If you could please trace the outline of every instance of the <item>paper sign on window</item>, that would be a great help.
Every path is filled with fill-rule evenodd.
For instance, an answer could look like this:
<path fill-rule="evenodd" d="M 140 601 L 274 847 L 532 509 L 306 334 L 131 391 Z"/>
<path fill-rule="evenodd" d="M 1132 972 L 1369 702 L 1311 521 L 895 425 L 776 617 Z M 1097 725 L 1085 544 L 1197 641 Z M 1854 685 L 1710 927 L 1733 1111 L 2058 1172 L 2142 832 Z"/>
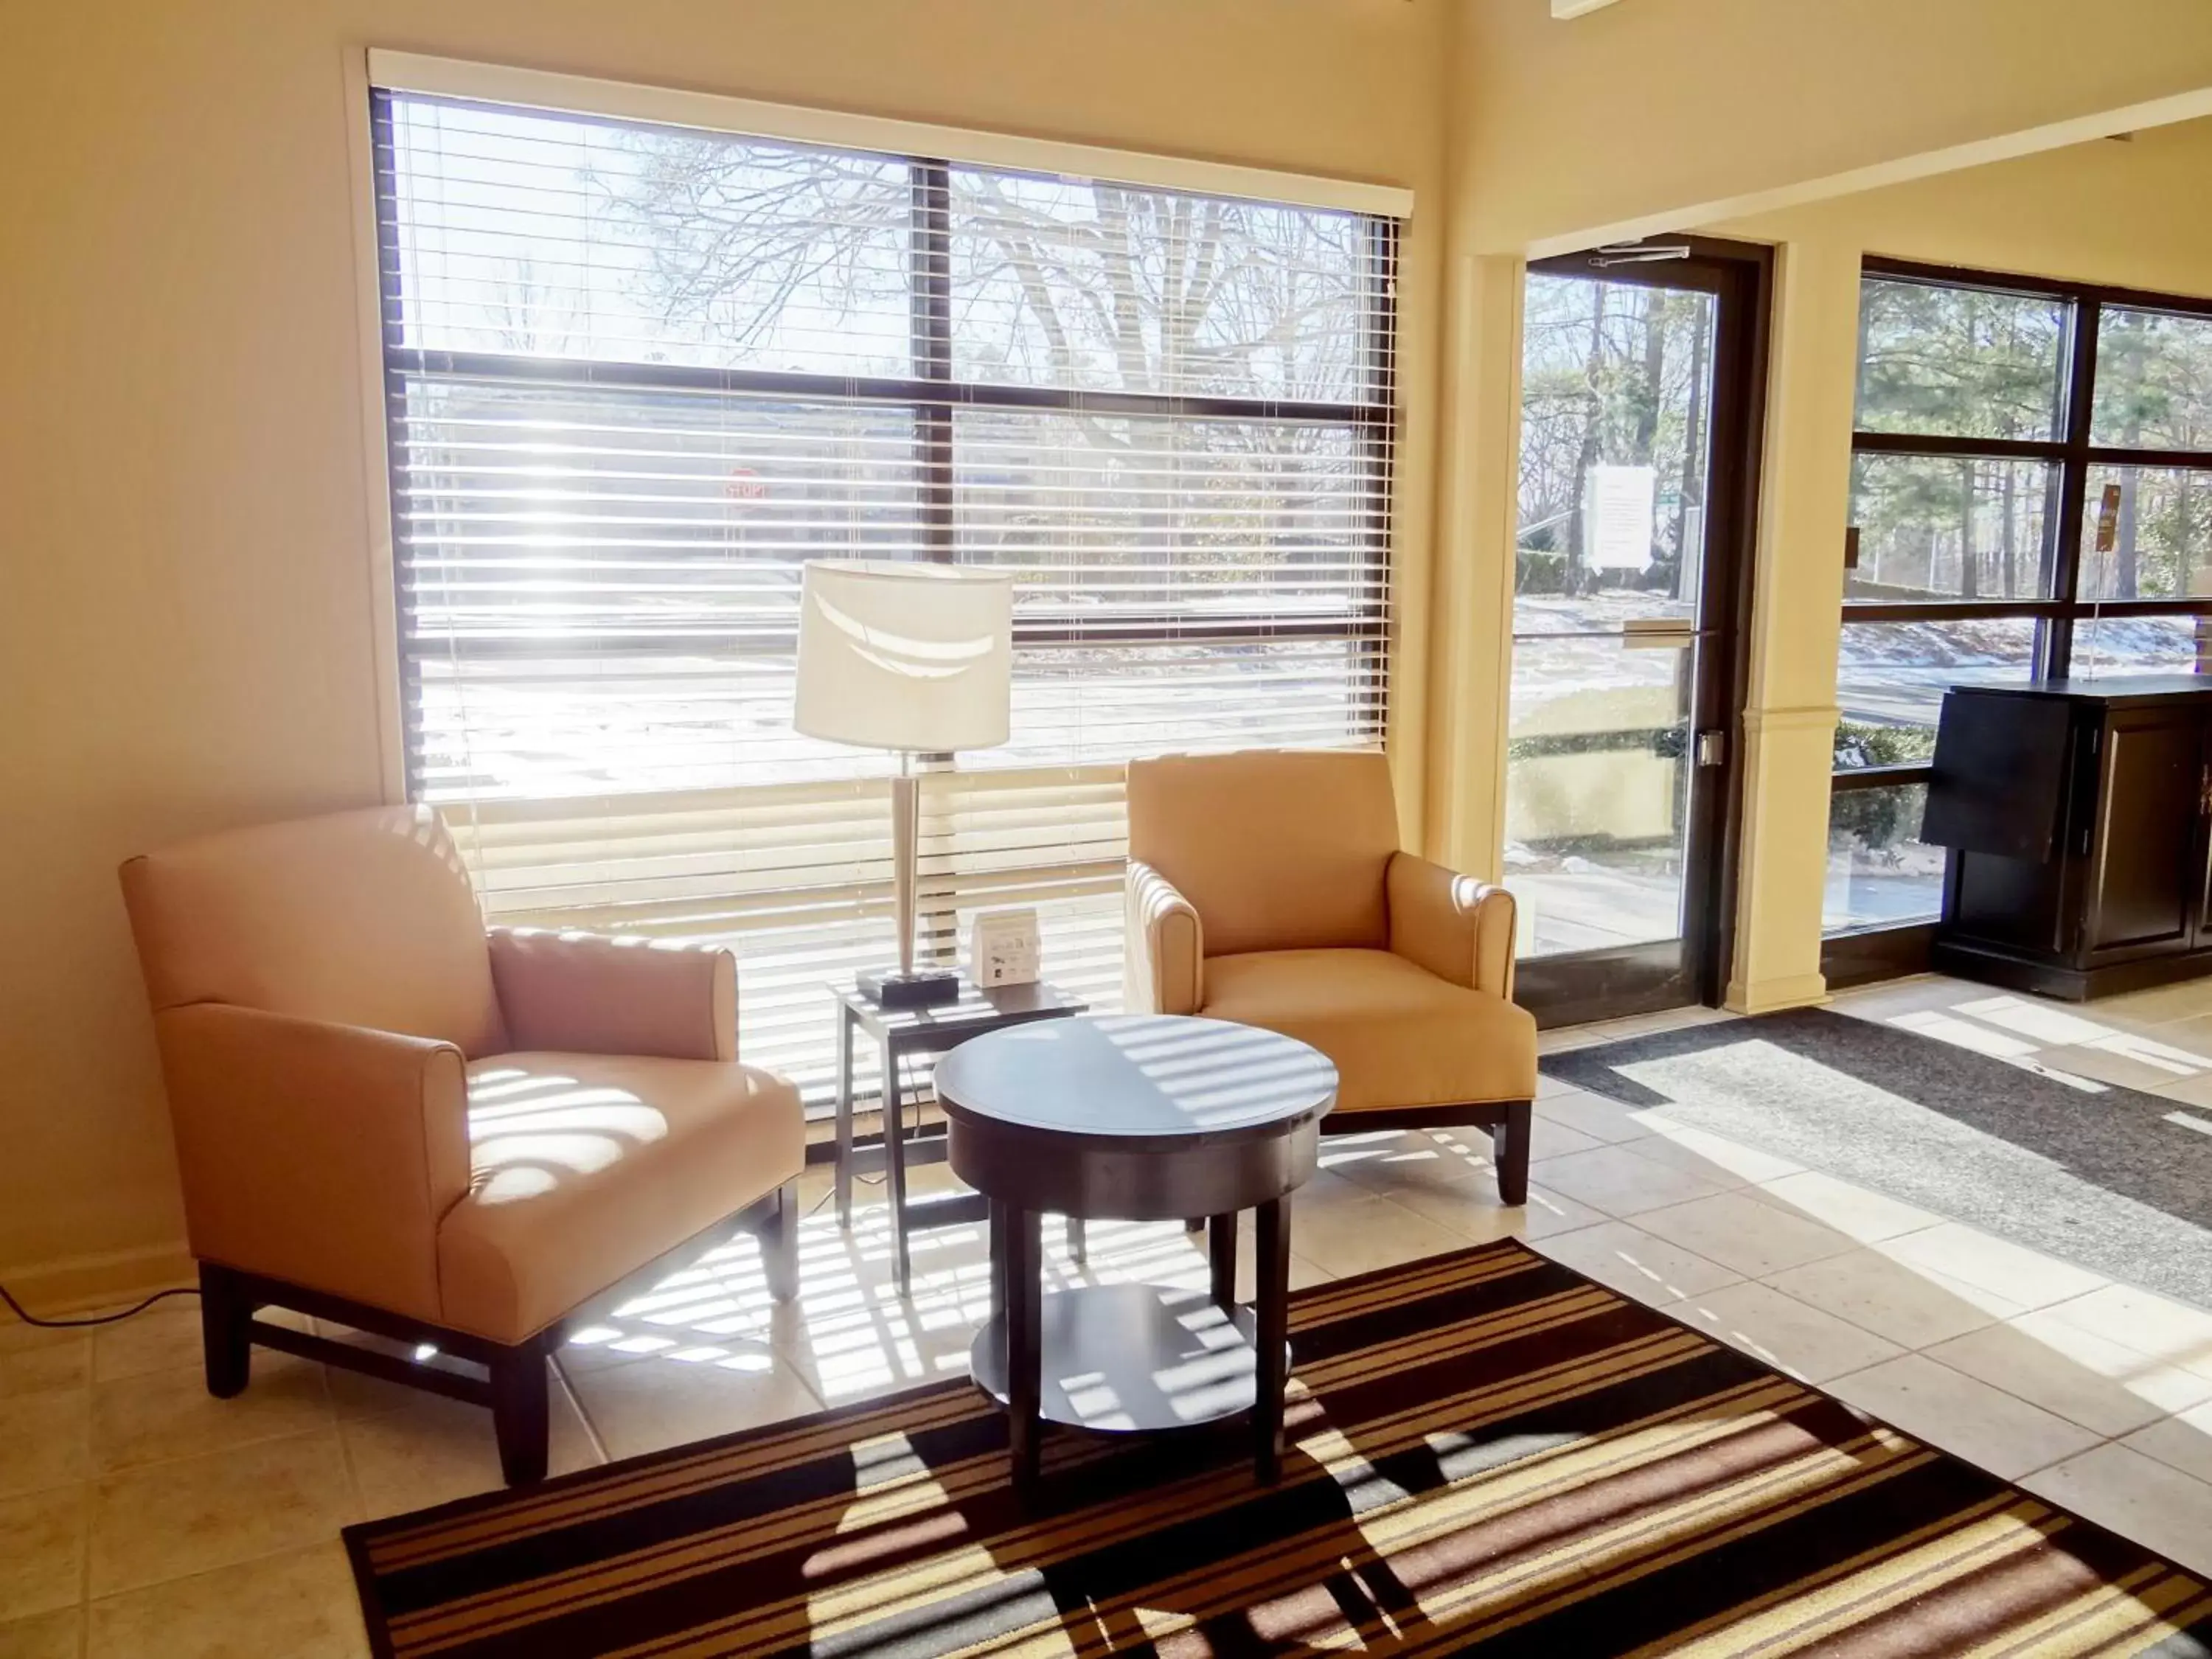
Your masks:
<path fill-rule="evenodd" d="M 1590 468 L 1584 489 L 1585 559 L 1591 568 L 1643 571 L 1651 562 L 1655 520 L 1656 471 L 1652 466 L 1600 465 Z"/>
<path fill-rule="evenodd" d="M 2116 547 L 2118 520 L 2123 496 L 2122 487 L 2117 483 L 2108 483 L 2102 489 L 2096 530 L 2095 550 L 2100 554 L 2112 552 Z"/>

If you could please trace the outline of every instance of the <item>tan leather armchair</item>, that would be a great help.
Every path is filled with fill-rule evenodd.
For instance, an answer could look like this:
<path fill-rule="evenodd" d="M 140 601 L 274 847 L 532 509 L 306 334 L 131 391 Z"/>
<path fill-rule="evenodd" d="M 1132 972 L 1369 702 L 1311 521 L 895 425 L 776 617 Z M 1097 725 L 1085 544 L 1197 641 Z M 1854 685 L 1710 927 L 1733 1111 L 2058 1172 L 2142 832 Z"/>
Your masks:
<path fill-rule="evenodd" d="M 1279 1031 L 1312 1044 L 1338 1066 L 1340 1092 L 1324 1133 L 1467 1125 L 1492 1129 L 1500 1194 L 1508 1205 L 1524 1204 L 1537 1050 L 1534 1019 L 1513 1002 L 1514 904 L 1512 896 L 1401 850 L 1389 771 L 1381 754 L 1334 751 L 1261 751 L 1133 762 L 1128 769 L 1127 1001 L 1131 1008 L 1224 1018 Z"/>
<path fill-rule="evenodd" d="M 735 1217 L 760 1235 L 773 1294 L 787 1300 L 796 1290 L 794 1181 L 805 1159 L 801 1101 L 792 1083 L 737 1060 L 735 962 L 727 951 L 485 928 L 457 848 L 428 808 L 372 809 L 214 836 L 125 864 L 121 879 L 155 1018 L 182 1177 L 190 1246 L 200 1266 L 207 1384 L 220 1397 L 244 1389 L 256 1342 L 491 1406 L 504 1473 L 511 1483 L 541 1479 L 547 1460 L 547 1359 L 580 1304 Z M 255 1319 L 264 1304 L 302 1311 L 483 1366 L 483 1377 Z"/>

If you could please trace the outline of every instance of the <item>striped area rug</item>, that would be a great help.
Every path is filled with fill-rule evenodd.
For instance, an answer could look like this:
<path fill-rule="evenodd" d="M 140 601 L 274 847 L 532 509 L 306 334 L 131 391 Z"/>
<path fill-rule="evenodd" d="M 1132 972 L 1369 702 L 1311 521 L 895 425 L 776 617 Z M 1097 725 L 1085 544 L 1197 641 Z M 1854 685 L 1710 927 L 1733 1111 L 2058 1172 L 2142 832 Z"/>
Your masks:
<path fill-rule="evenodd" d="M 2205 1655 L 2212 1652 L 2212 1593 L 2152 1553 L 1887 1429 L 1508 1241 L 1308 1290 L 1294 1299 L 1291 1452 L 1279 1487 L 1255 1487 L 1240 1436 L 1048 1439 L 1045 1494 L 1025 1511 L 1008 1487 L 1000 1413 L 963 1380 L 347 1531 L 373 1639 L 382 1656 L 735 1655 L 1080 1655 L 1143 1649 L 1176 1659 L 1310 1650 L 1547 1655 Z"/>

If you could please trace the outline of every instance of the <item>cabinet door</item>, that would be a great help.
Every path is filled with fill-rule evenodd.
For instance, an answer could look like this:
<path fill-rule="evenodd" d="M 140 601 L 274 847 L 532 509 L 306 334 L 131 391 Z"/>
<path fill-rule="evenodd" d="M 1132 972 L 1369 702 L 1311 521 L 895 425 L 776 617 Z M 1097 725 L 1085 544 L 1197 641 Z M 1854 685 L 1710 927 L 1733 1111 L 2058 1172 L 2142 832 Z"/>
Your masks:
<path fill-rule="evenodd" d="M 2117 711 L 2104 727 L 2099 769 L 2095 830 L 2091 849 L 2085 949 L 2090 964 L 2187 950 L 2194 945 L 2203 893 L 2201 818 L 2203 740 L 2200 716 L 2193 708 L 2177 706 Z"/>
<path fill-rule="evenodd" d="M 2195 906 L 2193 937 L 2194 949 L 2212 949 L 2212 718 L 2206 718 L 2200 729 L 2197 827 L 2191 863 Z"/>

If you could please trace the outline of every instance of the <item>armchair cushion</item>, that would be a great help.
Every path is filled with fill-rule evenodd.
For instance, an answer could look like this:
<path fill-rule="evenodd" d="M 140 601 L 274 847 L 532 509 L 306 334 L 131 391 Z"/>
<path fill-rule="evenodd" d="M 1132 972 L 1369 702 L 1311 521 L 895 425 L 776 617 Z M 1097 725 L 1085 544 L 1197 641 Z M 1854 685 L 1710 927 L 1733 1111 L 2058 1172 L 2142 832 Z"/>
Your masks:
<path fill-rule="evenodd" d="M 463 1055 L 451 1043 L 210 1003 L 164 1010 L 155 1017 L 185 1200 L 190 1244 L 195 1256 L 436 1322 L 441 1308 L 434 1237 L 440 1218 L 465 1196 L 470 1180 Z"/>
<path fill-rule="evenodd" d="M 1536 1030 L 1533 1017 L 1508 1000 L 1450 982 L 1392 951 L 1376 950 L 1301 950 L 1216 957 L 1207 960 L 1205 1015 L 1262 1027 L 1309 1042 L 1336 1063 L 1340 1091 L 1334 1116 L 1370 1109 L 1529 1100 L 1536 1088 Z"/>
<path fill-rule="evenodd" d="M 736 1058 L 736 963 L 726 949 L 659 941 L 532 930 L 492 929 L 489 936 L 492 973 L 512 1046 L 515 1048 L 726 1061 Z"/>
<path fill-rule="evenodd" d="M 796 1085 L 767 1072 L 725 1061 L 527 1051 L 500 1054 L 470 1066 L 468 1123 L 472 1184 L 438 1228 L 436 1246 L 446 1325 L 504 1343 L 518 1342 L 571 1311 L 581 1302 L 799 1174 L 805 1158 L 803 1114 Z"/>

